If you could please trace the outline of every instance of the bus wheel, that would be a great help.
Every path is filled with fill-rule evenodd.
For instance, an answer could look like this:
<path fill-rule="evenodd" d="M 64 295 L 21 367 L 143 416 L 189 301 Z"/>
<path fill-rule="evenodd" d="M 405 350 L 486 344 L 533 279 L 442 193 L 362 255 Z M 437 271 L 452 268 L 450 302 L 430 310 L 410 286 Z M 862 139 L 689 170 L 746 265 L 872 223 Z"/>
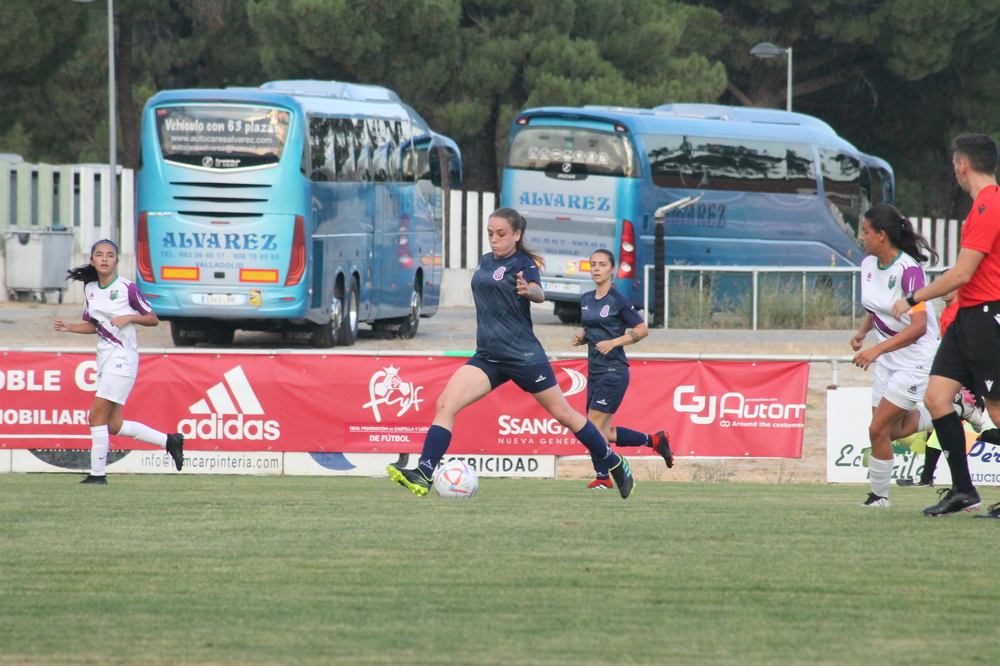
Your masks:
<path fill-rule="evenodd" d="M 415 287 L 411 295 L 411 310 L 410 314 L 402 319 L 399 327 L 396 333 L 396 337 L 403 339 L 410 339 L 414 338 L 417 332 L 422 308 L 422 294 L 419 287 Z"/>
<path fill-rule="evenodd" d="M 176 347 L 183 347 L 192 346 L 197 342 L 203 341 L 205 337 L 205 331 L 198 327 L 179 321 L 170 321 L 172 341 Z"/>
<path fill-rule="evenodd" d="M 581 313 L 579 303 L 571 303 L 556 301 L 554 303 L 554 314 L 559 318 L 562 323 L 569 324 L 576 324 L 581 322 Z"/>
<path fill-rule="evenodd" d="M 358 297 L 359 289 L 356 277 L 352 278 L 350 290 L 341 299 L 343 304 L 342 311 L 342 318 L 338 328 L 336 341 L 338 345 L 345 346 L 350 346 L 354 345 L 357 339 L 357 333 L 359 320 L 358 313 Z"/>

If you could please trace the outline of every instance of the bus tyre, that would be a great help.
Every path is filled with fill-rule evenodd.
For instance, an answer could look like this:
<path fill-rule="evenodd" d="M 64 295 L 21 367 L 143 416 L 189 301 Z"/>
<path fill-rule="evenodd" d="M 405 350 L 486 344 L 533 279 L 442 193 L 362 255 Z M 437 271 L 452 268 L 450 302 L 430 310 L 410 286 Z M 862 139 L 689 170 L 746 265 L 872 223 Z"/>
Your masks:
<path fill-rule="evenodd" d="M 576 324 L 581 322 L 581 316 L 580 305 L 577 303 L 573 303 L 554 301 L 554 313 L 562 323 L 569 324 Z"/>
<path fill-rule="evenodd" d="M 337 332 L 336 343 L 341 346 L 350 346 L 354 345 L 357 339 L 358 319 L 358 297 L 359 289 L 356 277 L 351 279 L 351 289 L 342 297 L 342 318 Z"/>
<path fill-rule="evenodd" d="M 193 346 L 195 343 L 203 340 L 205 336 L 205 332 L 203 330 L 184 322 L 174 320 L 170 322 L 171 330 L 171 335 L 173 343 L 176 347 L 184 347 Z"/>
<path fill-rule="evenodd" d="M 410 314 L 402 319 L 395 336 L 402 339 L 410 339 L 414 338 L 417 332 L 422 308 L 422 293 L 419 287 L 415 287 L 411 295 L 411 310 Z"/>

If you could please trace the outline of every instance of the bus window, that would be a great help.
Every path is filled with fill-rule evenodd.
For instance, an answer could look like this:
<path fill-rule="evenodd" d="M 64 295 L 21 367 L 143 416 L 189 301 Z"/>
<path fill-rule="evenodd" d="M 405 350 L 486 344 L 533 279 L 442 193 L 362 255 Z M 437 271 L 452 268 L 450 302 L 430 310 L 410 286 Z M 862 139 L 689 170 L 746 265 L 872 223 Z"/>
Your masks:
<path fill-rule="evenodd" d="M 274 108 L 216 104 L 191 104 L 179 106 L 163 106 L 155 110 L 157 133 L 164 160 L 171 163 L 215 169 L 242 168 L 277 164 L 283 152 L 288 132 L 290 114 L 286 111 Z"/>
<path fill-rule="evenodd" d="M 862 190 L 862 166 L 856 158 L 829 149 L 819 149 L 819 153 L 825 194 L 830 210 L 836 220 L 847 230 L 855 236 L 859 233 L 861 216 L 864 212 L 864 194 Z"/>
<path fill-rule="evenodd" d="M 591 129 L 564 127 L 526 126 L 514 135 L 507 163 L 508 168 L 538 171 L 547 171 L 560 168 L 566 163 L 571 163 L 573 173 L 630 177 L 638 177 L 639 172 L 634 148 L 630 140 L 619 134 Z"/>
<path fill-rule="evenodd" d="M 415 182 L 416 178 L 417 156 L 417 151 L 414 150 L 413 141 L 412 127 L 409 120 L 404 120 L 401 124 L 400 144 L 399 145 L 400 179 L 404 182 Z"/>
<path fill-rule="evenodd" d="M 335 156 L 335 168 L 338 182 L 350 182 L 355 180 L 355 167 L 353 131 L 353 123 L 350 119 L 342 118 L 332 120 L 334 128 Z"/>
<path fill-rule="evenodd" d="M 388 121 L 379 119 L 369 120 L 369 134 L 372 140 L 372 173 L 374 182 L 387 182 L 389 178 L 389 165 L 390 133 Z"/>
<path fill-rule="evenodd" d="M 645 136 L 653 183 L 660 187 L 668 188 L 813 195 L 817 194 L 816 174 L 811 148 L 807 145 L 778 142 L 661 135 Z"/>
<path fill-rule="evenodd" d="M 330 119 L 319 117 L 309 117 L 310 179 L 317 182 L 328 182 L 336 180 L 334 121 Z"/>
<path fill-rule="evenodd" d="M 356 163 L 356 180 L 363 182 L 367 182 L 371 181 L 371 148 L 368 131 L 366 127 L 366 120 L 362 119 L 353 119 L 354 127 L 354 152 Z"/>

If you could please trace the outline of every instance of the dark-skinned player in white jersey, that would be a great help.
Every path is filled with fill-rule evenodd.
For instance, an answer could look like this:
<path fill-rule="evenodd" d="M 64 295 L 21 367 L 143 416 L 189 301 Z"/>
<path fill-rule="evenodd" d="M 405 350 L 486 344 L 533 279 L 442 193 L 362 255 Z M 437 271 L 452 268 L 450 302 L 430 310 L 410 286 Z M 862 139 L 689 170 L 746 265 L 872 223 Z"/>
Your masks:
<path fill-rule="evenodd" d="M 477 314 L 477 347 L 475 355 L 454 373 L 437 401 L 433 422 L 426 436 L 417 469 L 410 470 L 391 464 L 386 468 L 390 478 L 419 496 L 426 495 L 431 488 L 434 471 L 449 447 L 456 416 L 461 410 L 479 400 L 507 381 L 514 381 L 519 388 L 531 394 L 542 407 L 581 441 L 592 454 L 606 464 L 619 489 L 622 499 L 632 494 L 634 480 L 627 460 L 613 452 L 595 425 L 569 405 L 560 389 L 544 350 L 534 334 L 530 313 L 530 302 L 540 303 L 545 301 L 538 270 L 539 259 L 522 241 L 528 222 L 515 210 L 501 207 L 489 216 L 487 230 L 491 251 L 482 257 L 472 279 L 472 288 Z"/>
<path fill-rule="evenodd" d="M 634 307 L 611 283 L 616 258 L 609 250 L 599 249 L 590 256 L 591 276 L 596 285 L 596 290 L 584 294 L 581 298 L 581 318 L 583 330 L 571 337 L 573 346 L 588 345 L 587 417 L 598 429 L 606 440 L 621 446 L 635 447 L 648 446 L 663 457 L 668 468 L 673 466 L 674 457 L 669 444 L 669 438 L 662 430 L 650 435 L 612 424 L 612 419 L 622 402 L 630 382 L 629 365 L 623 347 L 640 341 L 648 335 L 648 328 Z M 591 456 L 597 478 L 588 485 L 588 489 L 608 489 L 612 487 L 609 470 L 604 466 L 604 460 Z"/>

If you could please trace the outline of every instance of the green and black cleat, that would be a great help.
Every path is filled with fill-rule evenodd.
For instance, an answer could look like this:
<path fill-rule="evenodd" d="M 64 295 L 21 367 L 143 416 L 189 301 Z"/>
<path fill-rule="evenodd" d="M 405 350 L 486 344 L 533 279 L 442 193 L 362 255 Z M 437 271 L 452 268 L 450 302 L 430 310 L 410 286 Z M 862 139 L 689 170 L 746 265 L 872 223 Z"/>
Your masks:
<path fill-rule="evenodd" d="M 411 470 L 396 467 L 393 463 L 386 466 L 387 473 L 391 479 L 400 485 L 411 490 L 416 496 L 424 496 L 429 493 L 432 481 L 422 473 L 419 469 Z"/>

